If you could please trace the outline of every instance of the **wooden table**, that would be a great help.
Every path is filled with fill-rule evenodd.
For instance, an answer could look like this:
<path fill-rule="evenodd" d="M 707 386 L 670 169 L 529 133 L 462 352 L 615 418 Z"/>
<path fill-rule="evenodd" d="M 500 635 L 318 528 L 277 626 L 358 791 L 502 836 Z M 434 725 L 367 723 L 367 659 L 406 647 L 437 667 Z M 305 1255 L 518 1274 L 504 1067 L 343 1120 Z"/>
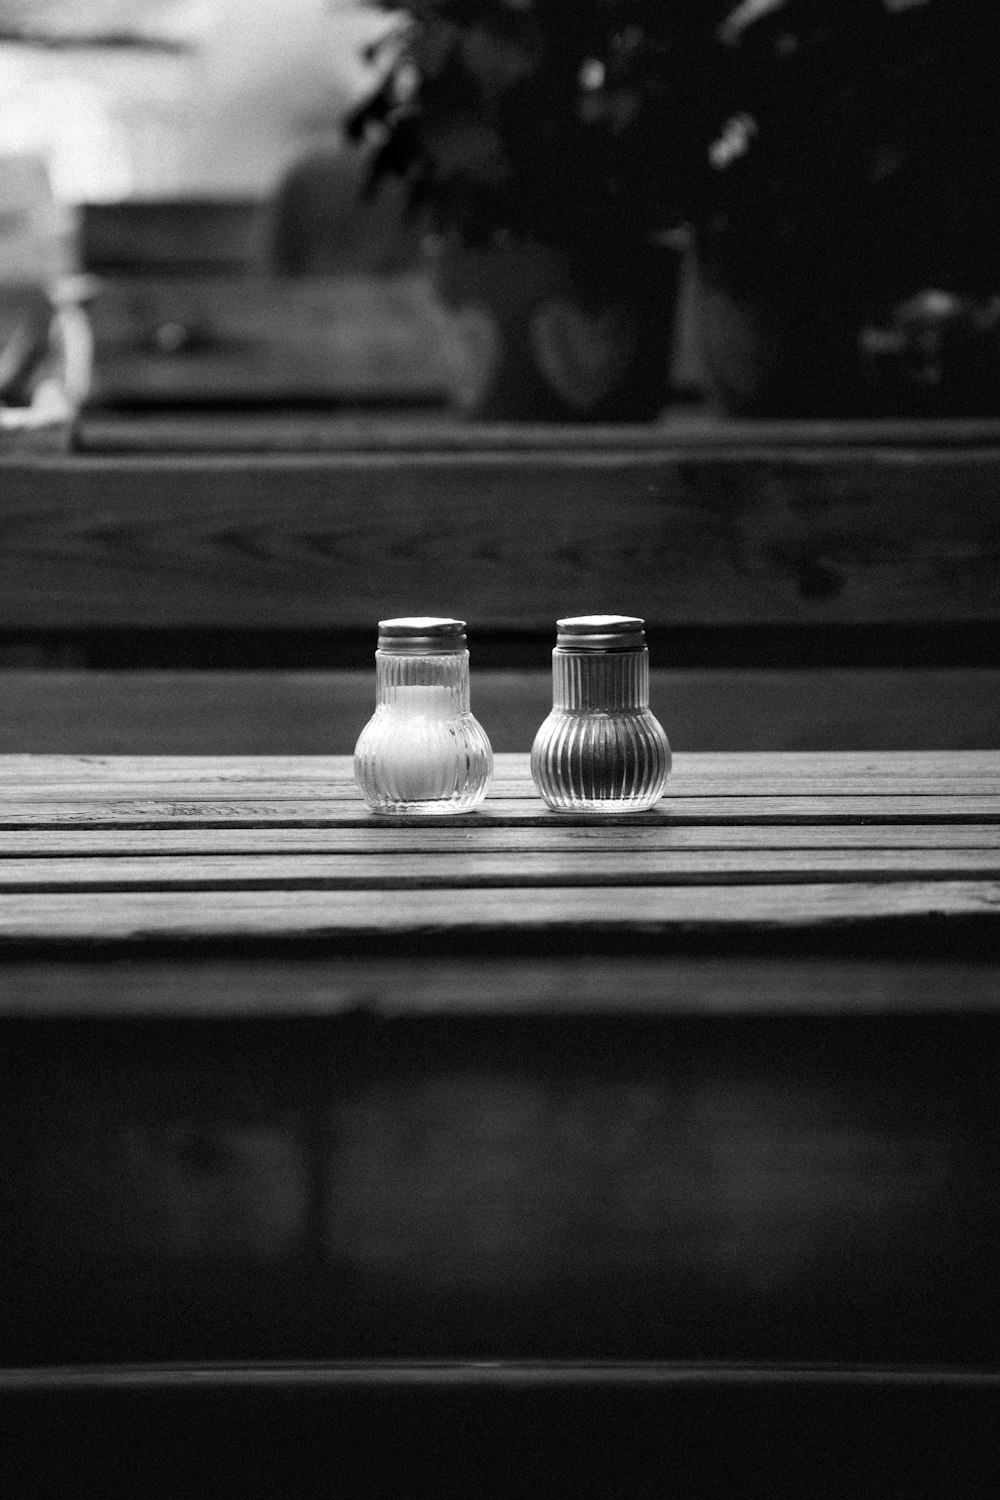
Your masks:
<path fill-rule="evenodd" d="M 568 936 L 613 938 L 616 964 L 632 942 L 654 939 L 663 984 L 677 934 L 833 933 L 844 922 L 863 930 L 893 919 L 920 922 L 996 914 L 1000 866 L 1000 751 L 949 753 L 680 755 L 659 808 L 649 814 L 613 819 L 556 816 L 536 796 L 526 755 L 500 755 L 488 800 L 479 811 L 459 818 L 375 818 L 360 801 L 349 756 L 280 758 L 0 756 L 3 904 L 0 933 L 9 945 L 35 942 L 54 954 L 68 940 L 111 943 L 138 958 L 153 939 L 176 943 L 241 939 L 354 944 L 361 938 L 467 937 L 480 948 L 477 987 L 492 995 L 488 963 L 506 938 L 542 933 L 561 964 Z M 391 951 L 381 947 L 368 983 L 391 1004 L 408 1003 L 382 976 Z M 165 996 L 166 1009 L 211 1009 L 222 1002 L 200 994 Z M 645 1006 L 643 997 L 618 995 L 612 1003 Z M 576 998 L 572 984 L 556 1000 L 562 1007 Z M 302 1008 L 291 986 L 281 1004 Z"/>
<path fill-rule="evenodd" d="M 236 1443 L 294 1388 L 315 1406 L 304 1444 L 330 1442 L 330 1400 L 348 1401 L 362 1470 L 382 1441 L 408 1452 L 391 1412 L 414 1409 L 443 1454 L 465 1422 L 565 1423 L 563 1455 L 621 1466 L 623 1424 L 645 1411 L 636 1464 L 717 1463 L 720 1434 L 782 1494 L 772 1435 L 788 1471 L 838 1422 L 886 1495 L 900 1472 L 899 1433 L 914 1430 L 913 1471 L 984 1460 L 998 1412 L 1000 1313 L 1000 753 L 678 755 L 666 797 L 653 813 L 616 821 L 555 816 L 534 796 L 525 755 L 503 755 L 485 807 L 458 820 L 375 819 L 357 797 L 349 759 L 0 758 L 0 1177 L 6 1194 L 0 1394 L 43 1428 L 74 1390 L 81 1432 L 105 1431 L 93 1387 L 188 1400 L 169 1420 L 212 1433 L 198 1390 L 257 1394 Z M 693 1422 L 664 1436 L 664 1409 Z M 629 1494 L 657 1494 L 636 1469 Z"/>

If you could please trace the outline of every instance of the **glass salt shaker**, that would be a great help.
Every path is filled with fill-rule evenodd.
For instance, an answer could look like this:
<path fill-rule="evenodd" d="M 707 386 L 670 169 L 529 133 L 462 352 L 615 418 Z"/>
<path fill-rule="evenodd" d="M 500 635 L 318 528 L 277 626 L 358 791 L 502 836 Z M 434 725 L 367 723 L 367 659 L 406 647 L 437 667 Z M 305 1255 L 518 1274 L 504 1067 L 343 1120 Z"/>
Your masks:
<path fill-rule="evenodd" d="M 484 799 L 492 777 L 493 757 L 488 736 L 470 711 L 469 663 L 464 620 L 430 617 L 407 617 L 380 621 L 376 665 L 376 711 L 357 741 L 354 759 L 355 778 L 370 809 L 383 813 L 449 814 L 469 811 Z"/>
<path fill-rule="evenodd" d="M 649 709 L 649 665 L 642 618 L 612 615 L 596 615 L 560 619 L 553 657 L 553 710 L 538 729 L 531 752 L 531 771 L 538 793 L 556 811 L 626 813 L 649 810 L 660 798 L 671 767 L 671 751 L 665 731 Z"/>

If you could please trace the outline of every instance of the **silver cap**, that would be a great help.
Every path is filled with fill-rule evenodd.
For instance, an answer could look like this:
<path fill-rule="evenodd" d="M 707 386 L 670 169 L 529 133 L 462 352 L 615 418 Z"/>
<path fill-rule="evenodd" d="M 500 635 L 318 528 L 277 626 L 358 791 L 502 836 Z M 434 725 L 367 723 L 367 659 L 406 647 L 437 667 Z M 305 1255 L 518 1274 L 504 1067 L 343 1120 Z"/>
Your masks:
<path fill-rule="evenodd" d="M 466 648 L 465 621 L 443 617 L 398 617 L 379 621 L 378 649 L 401 655 L 419 655 L 450 654 L 460 652 Z"/>
<path fill-rule="evenodd" d="M 645 646 L 644 619 L 632 616 L 610 615 L 591 615 L 558 619 L 556 650 L 600 652 L 621 652 L 643 650 Z"/>

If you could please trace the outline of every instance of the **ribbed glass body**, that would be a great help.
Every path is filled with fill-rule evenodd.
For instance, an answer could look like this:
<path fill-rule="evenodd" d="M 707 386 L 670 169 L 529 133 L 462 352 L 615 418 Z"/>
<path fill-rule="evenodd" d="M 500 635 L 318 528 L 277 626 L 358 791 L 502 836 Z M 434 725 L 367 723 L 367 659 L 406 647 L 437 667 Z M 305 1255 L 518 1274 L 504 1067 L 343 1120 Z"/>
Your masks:
<path fill-rule="evenodd" d="M 661 796 L 672 763 L 667 735 L 649 708 L 648 650 L 576 650 L 558 645 L 553 652 L 553 710 L 537 731 L 531 754 L 531 771 L 537 789 L 546 802 L 557 811 L 617 813 L 639 812 L 652 807 Z"/>
<path fill-rule="evenodd" d="M 468 650 L 423 655 L 380 649 L 376 653 L 376 711 L 356 743 L 354 762 L 355 776 L 366 802 L 376 812 L 444 814 L 464 812 L 478 805 L 486 795 L 492 776 L 493 756 L 488 736 L 470 711 Z"/>

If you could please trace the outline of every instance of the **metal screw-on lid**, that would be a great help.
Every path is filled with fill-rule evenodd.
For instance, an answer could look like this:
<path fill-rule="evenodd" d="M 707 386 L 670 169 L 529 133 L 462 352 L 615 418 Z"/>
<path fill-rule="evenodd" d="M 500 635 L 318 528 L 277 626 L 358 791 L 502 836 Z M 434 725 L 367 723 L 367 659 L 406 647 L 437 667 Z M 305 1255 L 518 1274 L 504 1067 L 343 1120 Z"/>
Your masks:
<path fill-rule="evenodd" d="M 644 620 L 638 617 L 615 615 L 592 615 L 566 618 L 557 620 L 557 650 L 602 652 L 620 652 L 641 650 L 645 648 Z"/>
<path fill-rule="evenodd" d="M 465 620 L 439 617 L 400 617 L 379 621 L 378 648 L 400 655 L 418 655 L 449 654 L 462 651 L 466 648 Z"/>

